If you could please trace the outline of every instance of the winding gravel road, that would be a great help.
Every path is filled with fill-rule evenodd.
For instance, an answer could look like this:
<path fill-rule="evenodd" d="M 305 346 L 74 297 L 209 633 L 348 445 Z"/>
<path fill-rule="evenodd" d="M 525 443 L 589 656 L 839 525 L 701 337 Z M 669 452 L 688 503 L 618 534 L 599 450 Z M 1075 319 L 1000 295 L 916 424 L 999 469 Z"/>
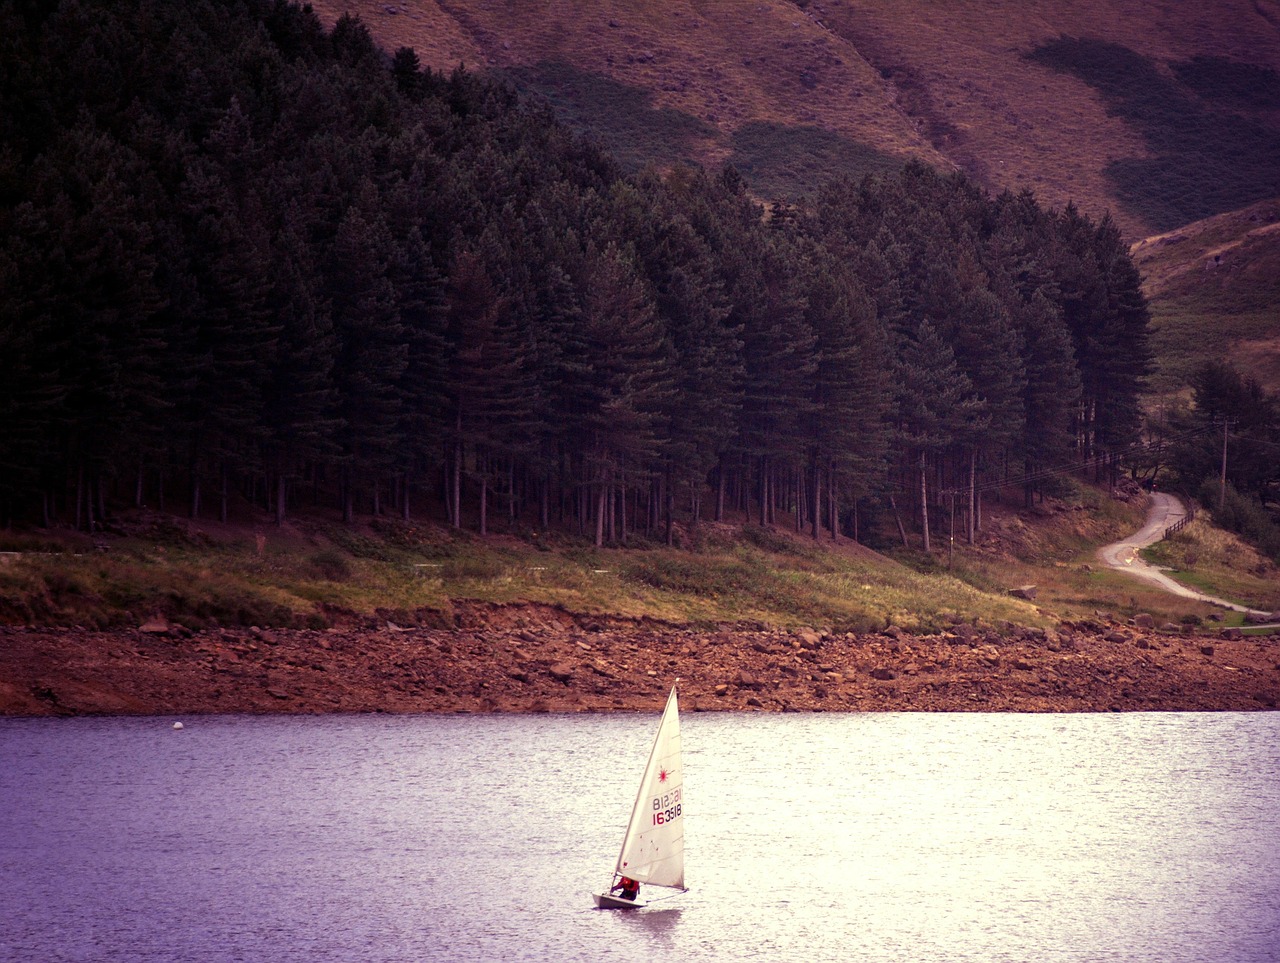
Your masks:
<path fill-rule="evenodd" d="M 1173 594 L 1241 612 L 1264 615 L 1268 613 L 1201 593 L 1181 584 L 1145 562 L 1140 556 L 1140 550 L 1160 540 L 1165 530 L 1185 516 L 1186 508 L 1176 496 L 1162 492 L 1155 492 L 1150 495 L 1151 502 L 1145 526 L 1136 533 L 1121 541 L 1100 548 L 1097 553 L 1099 559 L 1112 568 L 1159 587 Z"/>

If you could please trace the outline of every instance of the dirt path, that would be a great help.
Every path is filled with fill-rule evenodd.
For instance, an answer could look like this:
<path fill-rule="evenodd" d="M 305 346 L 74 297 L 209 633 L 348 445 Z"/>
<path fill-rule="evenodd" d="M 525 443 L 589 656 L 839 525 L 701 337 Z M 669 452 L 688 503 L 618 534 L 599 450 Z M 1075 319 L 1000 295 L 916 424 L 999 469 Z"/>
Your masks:
<path fill-rule="evenodd" d="M 1176 581 L 1143 560 L 1140 555 L 1141 550 L 1161 540 L 1166 529 L 1186 516 L 1186 509 L 1182 502 L 1171 493 L 1155 492 L 1150 495 L 1150 505 L 1146 522 L 1142 529 L 1125 539 L 1100 548 L 1097 553 L 1099 559 L 1112 568 L 1159 587 L 1172 594 L 1248 614 L 1264 615 L 1268 613 L 1199 592 Z"/>

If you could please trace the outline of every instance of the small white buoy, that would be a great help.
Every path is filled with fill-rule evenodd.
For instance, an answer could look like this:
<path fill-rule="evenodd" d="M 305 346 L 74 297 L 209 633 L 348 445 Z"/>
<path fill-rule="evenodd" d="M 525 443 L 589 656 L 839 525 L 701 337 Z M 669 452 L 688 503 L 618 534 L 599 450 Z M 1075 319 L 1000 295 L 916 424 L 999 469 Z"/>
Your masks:
<path fill-rule="evenodd" d="M 183 723 L 179 721 L 174 723 L 172 727 L 175 730 L 181 730 L 184 728 Z"/>

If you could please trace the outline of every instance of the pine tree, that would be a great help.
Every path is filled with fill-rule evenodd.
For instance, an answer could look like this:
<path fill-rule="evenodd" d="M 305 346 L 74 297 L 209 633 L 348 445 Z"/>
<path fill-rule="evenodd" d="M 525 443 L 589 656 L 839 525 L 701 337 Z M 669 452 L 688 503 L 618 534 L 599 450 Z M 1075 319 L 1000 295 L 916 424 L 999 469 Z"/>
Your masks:
<path fill-rule="evenodd" d="M 6 293 L 0 300 L 0 526 L 8 527 L 28 499 L 41 490 L 42 473 L 50 468 L 56 453 L 49 440 L 55 436 L 56 416 L 69 385 L 53 368 L 54 358 L 41 358 L 41 346 L 52 342 L 51 292 L 34 267 L 42 256 L 32 234 L 25 230 L 0 230 L 0 289 Z M 32 223 L 23 214 L 36 212 L 22 212 L 9 223 L 18 228 Z M 41 521 L 48 525 L 47 494 Z"/>
<path fill-rule="evenodd" d="M 272 492 L 271 500 L 277 525 L 286 519 L 290 484 L 296 482 L 307 468 L 337 455 L 333 437 L 340 423 L 335 416 L 336 396 L 332 370 L 337 343 L 332 320 L 322 299 L 321 282 L 310 252 L 301 239 L 298 226 L 292 218 L 273 245 L 272 288 L 268 299 L 281 330 L 265 376 L 262 413 L 263 463 Z"/>
<path fill-rule="evenodd" d="M 841 488 L 852 497 L 868 492 L 883 472 L 887 443 L 884 418 L 889 400 L 887 336 L 876 317 L 874 304 L 848 268 L 818 248 L 810 248 L 805 258 L 807 306 L 806 320 L 815 337 L 816 361 L 811 383 L 810 407 L 802 435 L 809 446 L 808 472 L 812 490 L 810 528 L 815 540 L 818 536 L 822 511 L 821 485 L 826 481 L 828 525 L 833 538 L 837 536 Z"/>
<path fill-rule="evenodd" d="M 1001 300 L 1020 336 L 1026 380 L 1023 396 L 1024 422 L 1022 436 L 1010 452 L 1023 461 L 1025 475 L 1024 494 L 1029 507 L 1038 487 L 1036 480 L 1040 471 L 1067 465 L 1075 448 L 1074 420 L 1079 410 L 1081 384 L 1071 336 L 1064 321 L 1058 267 L 1055 217 L 1040 207 L 1028 191 L 1017 195 L 1006 194 L 997 199 L 994 226 L 987 240 L 987 265 L 992 277 L 991 292 Z"/>
<path fill-rule="evenodd" d="M 477 252 L 462 251 L 453 262 L 448 288 L 448 330 L 449 360 L 445 382 L 449 477 L 449 503 L 452 525 L 462 527 L 462 483 L 470 454 L 470 476 L 479 486 L 479 529 L 482 535 L 487 531 L 488 493 L 494 481 L 495 470 L 502 464 L 511 464 L 527 442 L 529 384 L 523 376 L 523 352 L 508 301 L 492 285 L 487 261 Z"/>
<path fill-rule="evenodd" d="M 661 485 L 667 542 L 673 542 L 674 504 L 678 482 L 687 490 L 693 520 L 699 519 L 701 495 L 710 472 L 736 429 L 742 373 L 737 332 L 727 324 L 729 307 L 711 249 L 687 218 L 683 210 L 710 189 L 705 177 L 680 170 L 665 183 L 652 174 L 641 176 L 639 189 L 615 187 L 613 220 L 620 222 L 621 233 L 635 244 L 638 260 L 648 279 L 658 317 L 669 338 L 674 357 L 672 367 L 674 381 L 664 415 L 666 425 Z"/>
<path fill-rule="evenodd" d="M 1115 226 L 1108 218 L 1096 227 L 1069 205 L 1058 220 L 1056 263 L 1063 314 L 1072 336 L 1082 387 L 1077 433 L 1084 457 L 1105 456 L 1114 471 L 1117 452 L 1137 440 L 1140 427 L 1138 400 L 1150 363 L 1148 336 L 1149 313 L 1140 288 L 1140 279 Z"/>
<path fill-rule="evenodd" d="M 1021 449 L 1026 473 L 1025 496 L 1029 506 L 1037 486 L 1033 480 L 1038 471 L 1066 464 L 1074 446 L 1073 417 L 1078 409 L 1081 390 L 1079 372 L 1075 363 L 1071 339 L 1057 308 L 1047 297 L 1038 293 L 1020 314 L 1027 375 L 1024 406 L 1026 417 Z"/>
<path fill-rule="evenodd" d="M 445 281 L 440 275 L 420 234 L 412 232 L 405 240 L 392 267 L 393 280 L 400 294 L 400 316 L 404 329 L 406 360 L 398 390 L 402 398 L 401 421 L 397 434 L 399 441 L 394 457 L 394 467 L 400 480 L 400 510 L 403 519 L 408 520 L 411 514 L 410 498 L 415 480 L 424 478 L 441 463 L 440 440 L 445 433 L 447 396 L 446 374 L 447 364 L 446 332 L 448 310 Z"/>
<path fill-rule="evenodd" d="M 585 478 L 594 497 L 595 544 L 603 545 L 611 491 L 629 475 L 648 470 L 659 450 L 668 397 L 672 389 L 672 350 L 632 259 L 614 244 L 599 250 L 588 249 L 582 294 L 581 337 L 586 349 L 587 370 L 581 395 L 581 406 L 569 415 L 572 423 L 581 431 Z"/>
<path fill-rule="evenodd" d="M 908 464 L 913 464 L 918 488 L 924 552 L 931 550 L 929 519 L 928 476 L 929 458 L 951 446 L 963 432 L 971 431 L 975 422 L 982 417 L 974 397 L 973 385 L 957 364 L 952 350 L 928 321 L 921 321 L 912 337 L 904 339 L 899 349 L 895 374 L 898 391 L 897 406 L 897 438 Z"/>
<path fill-rule="evenodd" d="M 344 521 L 353 521 L 357 491 L 369 494 L 378 509 L 379 484 L 393 471 L 398 430 L 403 414 L 403 399 L 398 389 L 408 359 L 394 284 L 388 276 L 395 245 L 375 211 L 366 216 L 361 207 L 352 207 L 340 224 L 325 271 L 326 294 L 330 302 L 338 345 L 334 375 L 341 426 L 337 436 L 343 465 L 342 504 Z M 371 206 L 375 194 L 367 184 L 365 205 Z"/>
<path fill-rule="evenodd" d="M 43 481 L 53 485 L 56 472 L 65 472 L 73 480 L 76 526 L 92 529 L 100 522 L 107 483 L 150 425 L 159 420 L 165 403 L 158 395 L 160 363 L 152 336 L 165 301 L 156 284 L 156 251 L 147 199 L 155 194 L 135 153 L 83 121 L 34 166 L 32 200 L 18 210 L 18 227 L 25 239 L 10 253 L 17 254 L 24 294 L 19 309 L 32 334 L 38 337 L 30 363 L 48 388 L 36 395 L 57 399 Z"/>
<path fill-rule="evenodd" d="M 189 169 L 180 200 L 186 251 L 184 270 L 175 279 L 174 302 L 188 330 L 188 386 L 180 412 L 185 422 L 190 484 L 190 515 L 196 518 L 201 512 L 204 482 L 213 469 L 219 480 L 221 520 L 227 520 L 231 465 L 251 465 L 258 451 L 267 360 L 274 355 L 279 328 L 271 312 L 269 267 L 272 259 L 263 206 L 254 184 L 259 149 L 247 117 L 235 99 L 208 135 L 203 159 Z"/>
<path fill-rule="evenodd" d="M 734 447 L 758 465 L 759 521 L 764 524 L 770 523 L 780 471 L 791 471 L 804 460 L 806 449 L 798 428 L 800 420 L 810 414 L 811 378 L 816 368 L 815 338 L 805 319 L 806 301 L 775 238 L 747 236 L 730 290 L 733 307 L 730 321 L 742 331 L 744 378 L 739 434 Z"/>
<path fill-rule="evenodd" d="M 1191 490 L 1199 490 L 1209 478 L 1220 491 L 1224 445 L 1228 483 L 1237 491 L 1256 495 L 1262 503 L 1276 500 L 1275 486 L 1280 482 L 1280 459 L 1275 458 L 1280 446 L 1280 396 L 1267 392 L 1256 379 L 1242 374 L 1227 362 L 1209 361 L 1198 367 L 1191 378 L 1193 409 L 1176 419 L 1175 428 L 1183 437 L 1178 443 L 1175 461 L 1179 483 Z"/>

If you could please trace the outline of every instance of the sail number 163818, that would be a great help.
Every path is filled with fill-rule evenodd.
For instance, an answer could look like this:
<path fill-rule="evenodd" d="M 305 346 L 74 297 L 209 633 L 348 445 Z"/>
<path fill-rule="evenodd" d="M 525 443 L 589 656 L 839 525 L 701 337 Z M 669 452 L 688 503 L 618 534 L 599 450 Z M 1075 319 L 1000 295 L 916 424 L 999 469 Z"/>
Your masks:
<path fill-rule="evenodd" d="M 656 826 L 671 822 L 681 815 L 682 805 L 682 789 L 678 787 L 663 795 L 653 797 L 652 804 L 652 824 Z"/>

